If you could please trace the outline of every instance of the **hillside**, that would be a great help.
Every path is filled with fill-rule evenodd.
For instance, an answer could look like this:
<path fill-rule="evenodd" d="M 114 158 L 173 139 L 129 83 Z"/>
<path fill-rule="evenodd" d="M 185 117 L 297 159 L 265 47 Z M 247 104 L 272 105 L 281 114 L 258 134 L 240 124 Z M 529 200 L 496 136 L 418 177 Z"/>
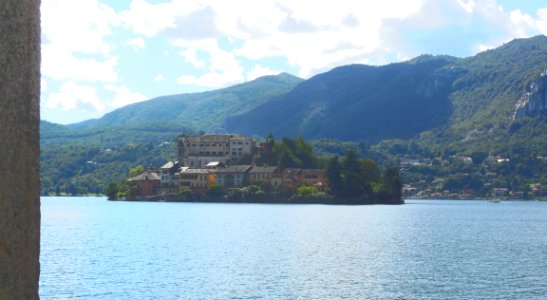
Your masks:
<path fill-rule="evenodd" d="M 267 101 L 270 97 L 287 92 L 303 80 L 287 73 L 283 73 L 275 76 L 265 76 L 249 82 L 217 90 L 199 93 L 194 93 L 164 96 L 126 106 L 111 112 L 99 119 L 86 121 L 68 126 L 73 129 L 84 129 L 115 126 L 134 126 L 149 123 L 167 122 L 188 128 L 196 131 L 223 132 L 222 124 L 225 118 L 238 115 L 246 112 Z"/>
<path fill-rule="evenodd" d="M 410 61 L 378 67 L 359 65 L 344 66 L 314 77 L 299 85 L 295 89 L 268 102 L 242 115 L 229 118 L 226 123 L 227 130 L 249 134 L 264 135 L 271 131 L 275 136 L 302 136 L 308 139 L 331 138 L 343 140 L 360 140 L 370 142 L 377 142 L 384 139 L 401 138 L 409 138 L 423 131 L 447 124 L 450 117 L 450 105 L 449 100 L 450 86 L 456 75 L 442 68 L 457 61 L 457 58 L 442 56 L 438 57 L 422 56 Z"/>
<path fill-rule="evenodd" d="M 509 129 L 514 121 L 515 106 L 532 81 L 538 80 L 547 63 L 547 39 L 544 35 L 532 38 L 513 41 L 496 49 L 480 53 L 475 56 L 463 59 L 441 56 L 422 56 L 406 62 L 377 67 L 358 65 L 340 67 L 307 80 L 288 93 L 277 97 L 246 113 L 229 118 L 225 124 L 226 130 L 263 136 L 270 132 L 277 136 L 302 136 L 308 139 L 333 138 L 348 141 L 355 140 L 373 143 L 388 139 L 405 139 L 421 137 L 431 143 L 458 146 L 461 150 L 474 141 L 496 140 L 510 137 Z M 544 113 L 536 116 L 536 126 L 542 126 Z"/>

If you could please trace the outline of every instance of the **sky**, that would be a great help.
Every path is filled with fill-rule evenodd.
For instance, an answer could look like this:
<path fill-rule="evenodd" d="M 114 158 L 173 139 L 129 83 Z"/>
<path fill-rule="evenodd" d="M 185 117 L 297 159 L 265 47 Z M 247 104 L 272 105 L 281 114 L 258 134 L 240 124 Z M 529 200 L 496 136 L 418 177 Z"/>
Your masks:
<path fill-rule="evenodd" d="M 41 0 L 42 41 L 41 90 L 41 119 L 55 123 L 68 124 L 98 117 L 123 106 L 165 95 L 199 92 L 221 88 L 253 80 L 261 76 L 286 72 L 306 79 L 340 65 L 355 64 L 381 65 L 408 60 L 422 54 L 444 54 L 459 57 L 468 57 L 485 50 L 497 47 L 516 38 L 524 38 L 547 33 L 547 2 L 532 0 L 346 0 L 328 1 L 306 0 L 229 0 Z"/>

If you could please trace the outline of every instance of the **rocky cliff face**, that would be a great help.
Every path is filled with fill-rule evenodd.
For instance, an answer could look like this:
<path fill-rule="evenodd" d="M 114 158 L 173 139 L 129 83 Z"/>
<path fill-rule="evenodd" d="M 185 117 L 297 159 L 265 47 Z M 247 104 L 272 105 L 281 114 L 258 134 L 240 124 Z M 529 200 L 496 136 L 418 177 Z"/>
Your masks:
<path fill-rule="evenodd" d="M 517 119 L 521 118 L 525 116 L 547 116 L 547 68 L 541 75 L 539 79 L 533 82 L 528 86 L 528 90 L 526 92 L 519 100 L 516 105 L 514 114 L 513 119 Z"/>

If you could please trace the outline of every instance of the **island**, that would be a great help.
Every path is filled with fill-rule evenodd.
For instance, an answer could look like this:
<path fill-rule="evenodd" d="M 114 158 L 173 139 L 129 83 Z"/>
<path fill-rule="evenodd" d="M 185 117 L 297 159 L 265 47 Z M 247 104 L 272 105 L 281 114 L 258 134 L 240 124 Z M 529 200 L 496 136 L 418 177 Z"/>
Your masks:
<path fill-rule="evenodd" d="M 169 161 L 160 167 L 146 169 L 140 165 L 129 170 L 127 181 L 109 184 L 104 192 L 110 200 L 148 201 L 215 202 L 246 203 L 347 204 L 403 204 L 402 191 L 403 184 L 397 168 L 387 168 L 383 170 L 370 159 L 358 157 L 355 151 L 348 150 L 343 157 L 319 157 L 312 151 L 312 146 L 301 138 L 291 139 L 286 137 L 276 142 L 271 134 L 263 141 L 257 144 L 255 138 L 237 134 L 200 134 L 177 136 L 177 159 Z"/>

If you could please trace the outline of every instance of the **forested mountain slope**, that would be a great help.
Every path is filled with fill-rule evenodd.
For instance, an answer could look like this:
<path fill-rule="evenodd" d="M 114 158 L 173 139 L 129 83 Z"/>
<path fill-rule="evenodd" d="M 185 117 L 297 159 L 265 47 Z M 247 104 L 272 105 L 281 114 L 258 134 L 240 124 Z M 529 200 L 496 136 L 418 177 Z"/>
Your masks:
<path fill-rule="evenodd" d="M 249 82 L 221 89 L 205 92 L 164 96 L 126 106 L 111 112 L 99 119 L 86 121 L 68 126 L 74 129 L 83 129 L 114 126 L 140 125 L 150 123 L 168 122 L 189 128 L 197 131 L 218 132 L 225 131 L 222 127 L 225 118 L 244 113 L 265 102 L 271 97 L 287 92 L 303 80 L 285 72 L 275 76 L 264 76 Z"/>
<path fill-rule="evenodd" d="M 515 40 L 496 49 L 486 51 L 465 59 L 442 56 L 422 56 L 406 62 L 377 67 L 358 65 L 340 67 L 314 77 L 300 84 L 292 90 L 271 100 L 244 114 L 229 118 L 225 124 L 226 130 L 263 136 L 269 132 L 277 136 L 302 136 L 308 139 L 333 138 L 341 140 L 354 140 L 376 143 L 383 140 L 417 138 L 421 135 L 429 142 L 464 146 L 475 141 L 506 139 L 516 132 L 509 130 L 515 123 L 523 122 L 527 124 L 531 122 L 536 126 L 543 126 L 545 113 L 536 114 L 534 121 L 513 120 L 518 101 L 529 89 L 530 84 L 539 80 L 547 65 L 547 39 L 544 35 L 528 39 Z"/>

